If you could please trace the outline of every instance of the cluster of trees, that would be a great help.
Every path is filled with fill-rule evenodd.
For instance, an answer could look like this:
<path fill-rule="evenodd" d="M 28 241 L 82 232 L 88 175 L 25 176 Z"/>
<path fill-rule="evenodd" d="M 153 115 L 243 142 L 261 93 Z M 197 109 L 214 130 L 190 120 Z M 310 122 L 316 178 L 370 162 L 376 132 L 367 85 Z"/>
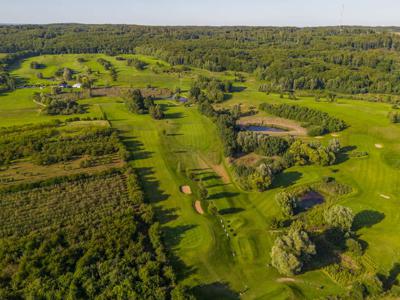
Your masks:
<path fill-rule="evenodd" d="M 340 144 L 338 139 L 332 139 L 328 146 L 324 146 L 319 143 L 313 142 L 305 142 L 301 140 L 297 140 L 293 142 L 288 150 L 288 155 L 293 164 L 304 165 L 311 164 L 315 164 L 325 166 L 334 164 L 336 160 L 336 155 L 340 150 Z"/>
<path fill-rule="evenodd" d="M 284 154 L 289 147 L 289 144 L 292 143 L 292 139 L 285 138 L 277 136 L 270 136 L 261 133 L 249 131 L 240 131 L 237 135 L 237 142 L 238 146 L 242 152 L 246 153 L 255 152 L 261 155 L 268 156 L 273 156 L 277 155 L 280 156 Z"/>
<path fill-rule="evenodd" d="M 126 186 L 134 186 L 137 194 L 141 189 L 137 177 L 131 169 L 124 174 L 117 169 L 96 175 L 73 176 L 69 178 L 64 178 L 60 184 L 43 183 L 43 188 L 5 192 L 1 195 L 5 200 L 2 212 L 3 217 L 0 227 L 0 245 L 2 250 L 0 254 L 0 267 L 2 271 L 0 279 L 0 298 L 5 299 L 53 299 L 57 298 L 68 299 L 120 298 L 127 299 L 194 299 L 176 281 L 176 276 L 170 264 L 161 240 L 159 224 L 154 222 L 150 206 L 131 198 L 132 192 L 126 192 Z M 23 218 L 13 219 L 8 211 L 23 210 L 30 209 L 34 220 Z M 21 228 L 28 229 L 25 233 Z"/>
<path fill-rule="evenodd" d="M 138 53 L 155 56 L 168 62 L 173 65 L 189 65 L 215 71 L 223 71 L 227 70 L 253 72 L 260 79 L 270 83 L 273 89 L 284 91 L 299 89 L 316 90 L 329 90 L 342 93 L 400 93 L 400 80 L 397 74 L 399 70 L 399 59 L 394 50 L 400 50 L 400 37 L 392 32 L 392 28 L 327 27 L 323 28 L 221 27 L 156 27 L 150 26 L 58 24 L 56 25 L 32 25 L 0 26 L 0 52 L 13 53 L 23 51 L 33 51 L 39 53 L 105 53 L 109 54 Z"/>
<path fill-rule="evenodd" d="M 239 132 L 237 139 L 237 148 L 246 153 L 254 151 L 270 157 L 262 160 L 255 165 L 251 165 L 233 164 L 233 170 L 236 178 L 243 188 L 253 190 L 264 191 L 271 185 L 275 176 L 284 170 L 296 164 L 302 165 L 311 164 L 316 164 L 324 166 L 334 164 L 336 160 L 336 156 L 340 151 L 341 147 L 338 139 L 331 139 L 326 147 L 318 143 L 308 143 L 301 140 L 295 140 L 291 138 L 285 139 L 286 138 L 266 136 L 258 133 L 247 133 Z M 289 206 L 284 210 L 294 212 L 295 207 L 290 204 L 295 204 L 289 196 L 284 202 Z"/>
<path fill-rule="evenodd" d="M 11 91 L 15 89 L 16 87 L 16 82 L 14 78 L 7 72 L 3 71 L 0 71 L 0 92 Z"/>
<path fill-rule="evenodd" d="M 237 180 L 242 187 L 248 190 L 256 190 L 261 192 L 266 190 L 272 185 L 273 177 L 276 171 L 272 167 L 272 166 L 264 162 L 262 162 L 256 166 L 244 165 L 233 165 L 233 170 Z"/>
<path fill-rule="evenodd" d="M 148 64 L 145 62 L 136 58 L 132 59 L 131 58 L 127 59 L 127 66 L 133 66 L 138 70 L 140 71 L 145 69 L 145 68 Z"/>
<path fill-rule="evenodd" d="M 78 114 L 82 114 L 86 112 L 85 107 L 80 104 L 76 101 L 77 96 L 75 98 L 73 94 L 71 97 L 57 97 L 57 93 L 56 95 L 47 94 L 43 93 L 39 93 L 35 92 L 33 96 L 35 102 L 41 105 L 41 109 L 42 113 L 49 115 L 65 115 Z M 55 91 L 59 88 L 55 87 Z"/>
<path fill-rule="evenodd" d="M 271 251 L 271 263 L 281 274 L 288 275 L 294 275 L 300 273 L 303 267 L 316 253 L 316 246 L 311 240 L 307 232 L 299 229 L 291 228 L 288 233 L 277 238 L 275 241 Z"/>
<path fill-rule="evenodd" d="M 344 121 L 337 118 L 333 117 L 326 113 L 313 109 L 297 105 L 283 104 L 276 104 L 262 103 L 259 107 L 260 109 L 277 116 L 298 121 L 303 122 L 304 126 L 308 127 L 308 131 L 309 135 L 313 136 L 320 135 L 325 133 L 341 131 L 347 127 L 346 123 Z"/>
<path fill-rule="evenodd" d="M 126 151 L 124 146 L 119 140 L 117 133 L 113 130 L 109 128 L 82 128 L 72 132 L 66 132 L 60 127 L 48 126 L 50 127 L 27 129 L 23 132 L 17 130 L 9 132 L 1 132 L 3 133 L 0 139 L 0 164 L 7 164 L 14 160 L 27 157 L 31 157 L 33 161 L 41 165 L 46 165 L 58 162 L 71 160 L 80 156 L 85 155 L 98 156 L 115 153 L 119 153 L 122 159 L 126 160 Z"/>
<path fill-rule="evenodd" d="M 217 103 L 223 102 L 227 98 L 225 93 L 229 93 L 233 92 L 233 87 L 232 82 L 228 81 L 222 81 L 218 79 L 214 78 L 210 78 L 205 76 L 198 76 L 196 80 L 193 83 L 189 91 L 189 96 L 196 101 L 204 101 L 206 98 L 208 102 Z"/>
<path fill-rule="evenodd" d="M 111 62 L 102 58 L 98 58 L 97 61 L 97 62 L 103 66 L 106 71 L 109 71 L 111 77 L 113 81 L 117 81 L 118 75 L 117 71 Z"/>
<path fill-rule="evenodd" d="M 154 103 L 154 97 L 150 96 L 144 97 L 139 89 L 130 89 L 125 91 L 123 96 L 125 104 L 128 110 L 133 113 L 140 114 L 144 114 L 149 113 L 154 119 L 159 120 L 164 118 L 164 113 L 160 105 Z"/>
<path fill-rule="evenodd" d="M 390 122 L 395 123 L 400 123 L 400 113 L 396 111 L 393 111 L 388 114 L 388 115 Z"/>
<path fill-rule="evenodd" d="M 316 255 L 318 251 L 315 242 L 310 237 L 310 233 L 306 231 L 301 223 L 294 222 L 286 234 L 284 234 L 276 239 L 272 248 L 271 255 L 271 263 L 281 274 L 288 275 L 294 275 L 300 273 L 309 261 L 312 255 Z M 344 239 L 347 250 L 353 253 L 361 255 L 363 250 L 358 241 L 351 237 L 351 230 L 354 219 L 354 215 L 351 209 L 339 205 L 335 205 L 328 208 L 323 211 L 323 224 L 331 236 L 333 231 L 336 239 Z M 277 195 L 276 199 L 283 213 L 287 217 L 293 217 L 297 202 L 296 195 L 288 192 L 283 192 Z M 328 246 L 334 248 L 330 243 Z M 326 239 L 332 238 L 330 235 Z"/>

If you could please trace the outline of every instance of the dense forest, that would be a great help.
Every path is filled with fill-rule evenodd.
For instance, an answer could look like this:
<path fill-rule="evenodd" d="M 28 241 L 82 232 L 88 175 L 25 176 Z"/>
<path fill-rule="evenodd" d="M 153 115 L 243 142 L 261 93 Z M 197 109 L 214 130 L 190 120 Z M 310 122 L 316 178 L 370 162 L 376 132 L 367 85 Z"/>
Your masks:
<path fill-rule="evenodd" d="M 187 65 L 199 67 L 214 71 L 234 70 L 254 73 L 259 79 L 269 83 L 271 91 L 310 90 L 328 90 L 344 93 L 400 93 L 400 62 L 397 53 L 400 49 L 400 36 L 393 34 L 390 28 L 343 27 L 307 28 L 239 27 L 159 27 L 124 25 L 97 25 L 60 24 L 56 25 L 36 25 L 0 26 L 0 52 L 17 53 L 29 51 L 33 53 L 105 53 L 113 55 L 124 53 L 138 53 L 150 55 L 163 59 L 174 65 Z M 9 62 L 13 59 L 5 58 L 0 63 Z M 3 74 L 2 81 L 7 81 Z"/>

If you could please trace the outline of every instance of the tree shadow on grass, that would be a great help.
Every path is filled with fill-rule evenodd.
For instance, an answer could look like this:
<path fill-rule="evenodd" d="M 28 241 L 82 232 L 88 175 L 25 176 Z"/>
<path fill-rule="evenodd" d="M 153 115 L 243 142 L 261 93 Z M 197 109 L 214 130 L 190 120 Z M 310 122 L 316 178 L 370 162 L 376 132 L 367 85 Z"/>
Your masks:
<path fill-rule="evenodd" d="M 233 86 L 232 88 L 232 92 L 241 92 L 247 89 L 247 87 L 243 86 Z"/>
<path fill-rule="evenodd" d="M 130 154 L 130 160 L 138 160 L 150 158 L 154 152 L 146 151 L 143 143 L 134 138 L 129 137 L 124 137 L 122 136 L 121 140 L 126 147 Z"/>
<path fill-rule="evenodd" d="M 169 198 L 170 195 L 166 193 L 162 190 L 160 188 L 160 184 L 159 182 L 154 175 L 154 171 L 153 168 L 146 167 L 144 168 L 136 168 L 137 173 L 141 181 L 141 184 L 143 188 L 145 195 L 145 199 L 150 202 L 155 203 L 163 201 Z"/>
<path fill-rule="evenodd" d="M 353 226 L 352 230 L 356 231 L 364 227 L 369 228 L 376 224 L 380 223 L 385 217 L 385 214 L 377 211 L 371 210 L 364 210 L 356 214 L 354 219 Z"/>
<path fill-rule="evenodd" d="M 317 251 L 317 254 L 311 258 L 311 259 L 305 266 L 302 272 L 305 272 L 314 270 L 318 270 L 322 268 L 332 264 L 339 263 L 340 259 L 339 254 L 345 250 L 345 240 L 342 233 L 334 229 L 329 229 L 313 237 Z"/>
<path fill-rule="evenodd" d="M 203 181 L 214 180 L 214 179 L 217 180 L 221 178 L 221 177 L 217 175 L 214 173 L 211 174 L 204 177 L 202 177 L 202 179 Z"/>
<path fill-rule="evenodd" d="M 379 274 L 377 275 L 380 280 L 383 284 L 383 288 L 385 292 L 386 291 L 390 290 L 393 286 L 394 285 L 398 285 L 399 283 L 398 279 L 397 278 L 400 273 L 400 265 L 399 263 L 395 263 L 389 272 L 389 273 L 387 276 L 383 274 Z"/>
<path fill-rule="evenodd" d="M 245 210 L 242 208 L 237 207 L 233 207 L 231 208 L 227 208 L 219 210 L 219 214 L 223 215 L 232 214 L 240 213 L 241 212 Z"/>
<path fill-rule="evenodd" d="M 239 195 L 239 193 L 235 192 L 224 192 L 226 191 L 222 192 L 216 193 L 210 196 L 209 196 L 208 200 L 215 200 L 225 198 L 231 198 Z"/>
<path fill-rule="evenodd" d="M 184 114 L 181 112 L 176 112 L 172 113 L 166 113 L 164 117 L 166 119 L 179 119 L 184 117 Z"/>
<path fill-rule="evenodd" d="M 302 173 L 295 171 L 290 171 L 288 172 L 284 172 L 277 175 L 273 181 L 271 188 L 276 188 L 281 187 L 285 188 L 292 185 L 296 183 L 296 181 L 300 179 L 302 177 Z"/>
<path fill-rule="evenodd" d="M 164 209 L 162 207 L 158 206 L 156 207 L 154 207 L 154 211 L 156 218 L 161 224 L 165 224 L 175 220 L 179 217 L 178 216 L 176 213 L 177 209 L 176 208 Z"/>
<path fill-rule="evenodd" d="M 168 249 L 173 249 L 178 246 L 184 236 L 186 232 L 198 226 L 191 224 L 189 225 L 183 225 L 172 227 L 167 226 L 163 227 L 163 237 L 164 243 Z M 187 266 L 181 259 L 181 258 L 175 255 L 174 251 L 170 251 L 168 256 L 175 270 L 177 270 L 177 274 L 178 280 L 182 280 L 186 278 L 195 272 L 197 272 L 195 268 Z"/>
<path fill-rule="evenodd" d="M 351 157 L 349 156 L 351 152 L 357 149 L 357 147 L 355 146 L 346 146 L 342 148 L 341 148 L 340 152 L 337 154 L 336 158 L 335 165 L 340 164 L 346 161 Z"/>
<path fill-rule="evenodd" d="M 196 299 L 202 299 L 206 300 L 207 299 L 230 300 L 236 300 L 240 299 L 240 298 L 239 294 L 235 292 L 231 289 L 227 283 L 219 282 L 216 282 L 208 284 L 200 285 L 193 287 L 191 291 L 194 295 Z"/>

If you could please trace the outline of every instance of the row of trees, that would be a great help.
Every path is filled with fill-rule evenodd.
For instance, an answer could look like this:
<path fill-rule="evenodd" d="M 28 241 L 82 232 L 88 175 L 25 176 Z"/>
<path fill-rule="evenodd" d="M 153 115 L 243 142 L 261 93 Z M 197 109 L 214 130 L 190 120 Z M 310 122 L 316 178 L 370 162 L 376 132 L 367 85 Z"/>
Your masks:
<path fill-rule="evenodd" d="M 223 71 L 227 70 L 253 72 L 261 80 L 271 83 L 276 90 L 308 89 L 315 90 L 325 89 L 342 93 L 400 93 L 400 80 L 397 75 L 399 68 L 399 59 L 394 50 L 400 50 L 400 37 L 392 32 L 392 28 L 365 28 L 349 27 L 345 28 L 329 27 L 325 28 L 215 27 L 159 27 L 116 25 L 88 25 L 66 24 L 64 25 L 52 25 L 0 26 L 0 52 L 13 53 L 24 51 L 30 51 L 38 53 L 105 53 L 115 55 L 123 53 L 140 53 L 154 56 L 167 61 L 173 65 L 190 65 L 214 71 Z M 137 65 L 142 69 L 142 64 Z"/>
<path fill-rule="evenodd" d="M 118 75 L 116 68 L 115 68 L 111 62 L 102 58 L 98 58 L 97 61 L 97 62 L 103 66 L 105 70 L 109 72 L 111 77 L 113 81 L 117 81 Z"/>
<path fill-rule="evenodd" d="M 115 153 L 119 153 L 122 159 L 126 160 L 126 151 L 123 145 L 119 140 L 117 133 L 109 128 L 84 128 L 69 132 L 64 131 L 62 126 L 58 127 L 49 126 L 41 128 L 27 128 L 25 132 L 21 132 L 17 130 L 3 134 L 0 139 L 0 164 L 7 164 L 14 160 L 22 158 L 29 157 L 38 164 L 42 165 L 46 165 L 62 161 L 68 161 L 83 155 L 100 156 Z"/>

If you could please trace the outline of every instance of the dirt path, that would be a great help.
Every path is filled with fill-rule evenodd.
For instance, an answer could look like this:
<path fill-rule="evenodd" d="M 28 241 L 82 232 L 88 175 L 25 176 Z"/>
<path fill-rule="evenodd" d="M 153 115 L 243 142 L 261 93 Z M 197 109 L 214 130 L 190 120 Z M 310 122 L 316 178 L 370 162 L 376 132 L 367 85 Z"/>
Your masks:
<path fill-rule="evenodd" d="M 206 159 L 201 156 L 199 156 L 199 161 L 201 166 L 206 168 L 210 168 L 220 177 L 223 182 L 223 183 L 227 184 L 231 183 L 230 177 L 223 164 L 218 164 L 220 165 L 209 163 Z"/>

